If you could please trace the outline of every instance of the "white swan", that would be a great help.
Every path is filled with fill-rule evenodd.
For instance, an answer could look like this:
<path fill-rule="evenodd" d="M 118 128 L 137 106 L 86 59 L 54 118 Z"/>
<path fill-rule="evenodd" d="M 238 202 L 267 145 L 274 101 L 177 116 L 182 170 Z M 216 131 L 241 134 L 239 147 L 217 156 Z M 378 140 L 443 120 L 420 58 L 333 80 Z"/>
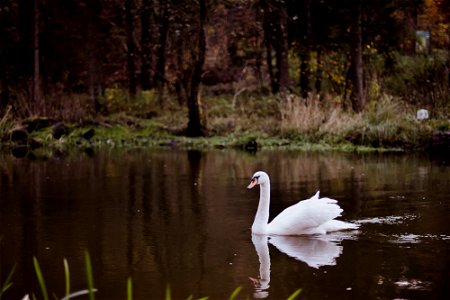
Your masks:
<path fill-rule="evenodd" d="M 260 186 L 260 198 L 257 211 L 252 228 L 252 233 L 257 234 L 281 235 L 325 234 L 328 232 L 351 229 L 357 229 L 359 225 L 333 219 L 341 215 L 342 210 L 334 199 L 326 198 L 319 198 L 319 192 L 309 199 L 301 201 L 285 209 L 269 223 L 270 185 L 269 175 L 262 171 L 258 171 L 253 175 L 250 183 L 247 188 L 250 189 L 259 184 Z"/>

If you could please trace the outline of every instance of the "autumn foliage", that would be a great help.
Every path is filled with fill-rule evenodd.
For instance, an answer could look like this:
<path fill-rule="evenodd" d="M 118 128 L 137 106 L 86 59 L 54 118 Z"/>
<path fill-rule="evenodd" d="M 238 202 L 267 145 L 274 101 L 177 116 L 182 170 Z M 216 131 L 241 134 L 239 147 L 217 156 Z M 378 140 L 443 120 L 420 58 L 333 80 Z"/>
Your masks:
<path fill-rule="evenodd" d="M 283 98 L 290 94 L 297 95 L 299 100 L 317 96 L 323 100 L 335 96 L 341 98 L 340 107 L 346 110 L 364 111 L 369 102 L 377 100 L 373 89 L 398 97 L 407 103 L 426 107 L 443 116 L 449 113 L 450 100 L 449 83 L 450 16 L 448 0 L 388 1 L 336 0 L 282 0 L 222 1 L 200 0 L 196 1 L 174 0 L 43 0 L 25 1 L 4 0 L 0 4 L 0 110 L 4 113 L 9 105 L 18 117 L 34 115 L 51 115 L 58 118 L 77 118 L 109 113 L 111 91 L 125 90 L 129 104 L 139 101 L 141 93 L 150 91 L 158 96 L 158 106 L 164 110 L 166 97 L 177 97 L 179 105 L 189 107 L 189 124 L 197 124 L 195 136 L 201 134 L 206 126 L 201 95 L 229 94 L 236 96 L 247 93 L 273 94 Z"/>

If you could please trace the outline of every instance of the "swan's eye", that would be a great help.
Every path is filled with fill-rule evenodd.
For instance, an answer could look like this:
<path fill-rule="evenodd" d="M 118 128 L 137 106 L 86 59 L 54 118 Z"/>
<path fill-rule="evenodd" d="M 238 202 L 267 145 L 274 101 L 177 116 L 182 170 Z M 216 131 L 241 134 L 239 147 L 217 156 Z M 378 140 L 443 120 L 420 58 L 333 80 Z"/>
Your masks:
<path fill-rule="evenodd" d="M 258 181 L 260 177 L 261 176 L 254 176 L 252 179 L 252 181 L 254 181 L 258 182 Z"/>
<path fill-rule="evenodd" d="M 258 182 L 259 176 L 253 176 L 251 179 L 251 181 L 249 185 L 246 187 L 249 189 L 253 188 L 255 185 L 259 184 Z"/>

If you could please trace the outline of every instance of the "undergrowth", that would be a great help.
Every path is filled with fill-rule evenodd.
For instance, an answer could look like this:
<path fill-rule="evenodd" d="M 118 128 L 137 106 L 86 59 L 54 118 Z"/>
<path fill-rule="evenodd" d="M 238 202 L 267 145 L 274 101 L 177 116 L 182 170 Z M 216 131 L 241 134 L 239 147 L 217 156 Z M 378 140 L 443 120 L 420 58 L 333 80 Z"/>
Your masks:
<path fill-rule="evenodd" d="M 172 146 L 194 148 L 223 147 L 245 147 L 249 141 L 255 142 L 261 147 L 285 147 L 298 148 L 311 144 L 323 145 L 322 149 L 360 147 L 410 149 L 425 148 L 431 137 L 433 131 L 450 128 L 450 122 L 444 118 L 437 118 L 432 114 L 429 120 L 418 121 L 415 117 L 417 108 L 394 97 L 380 92 L 375 81 L 370 93 L 370 99 L 364 112 L 358 113 L 344 109 L 343 100 L 339 97 L 323 96 L 325 97 L 312 96 L 306 99 L 293 95 L 289 95 L 283 98 L 265 94 L 243 93 L 238 96 L 228 95 L 215 96 L 206 94 L 203 99 L 206 115 L 208 134 L 206 138 L 184 138 L 184 131 L 187 124 L 187 110 L 185 105 L 180 105 L 174 97 L 165 96 L 162 108 L 160 100 L 154 92 L 139 93 L 137 98 L 130 101 L 122 91 L 109 91 L 106 98 L 102 100 L 108 112 L 94 116 L 87 114 L 78 121 L 70 122 L 55 115 L 55 122 L 62 121 L 66 122 L 69 132 L 56 141 L 51 138 L 51 127 L 30 134 L 31 138 L 46 146 L 54 147 L 77 146 L 96 147 L 104 145 L 112 147 L 147 147 Z M 13 129 L 21 126 L 20 121 L 9 109 L 0 121 L 0 135 L 4 143 L 10 142 L 9 134 Z M 88 141 L 80 137 L 90 128 L 95 128 L 95 136 Z"/>
<path fill-rule="evenodd" d="M 310 99 L 306 100 L 293 96 L 288 97 L 280 107 L 281 115 L 281 123 L 280 130 L 281 134 L 292 138 L 296 136 L 303 136 L 306 140 L 314 142 L 324 141 L 333 144 L 349 141 L 354 144 L 375 147 L 395 147 L 404 148 L 421 147 L 427 142 L 436 126 L 433 121 L 419 121 L 415 119 L 415 109 L 388 95 L 382 95 L 378 101 L 371 101 L 363 113 L 356 113 L 343 110 L 341 105 L 325 103 L 317 99 Z"/>

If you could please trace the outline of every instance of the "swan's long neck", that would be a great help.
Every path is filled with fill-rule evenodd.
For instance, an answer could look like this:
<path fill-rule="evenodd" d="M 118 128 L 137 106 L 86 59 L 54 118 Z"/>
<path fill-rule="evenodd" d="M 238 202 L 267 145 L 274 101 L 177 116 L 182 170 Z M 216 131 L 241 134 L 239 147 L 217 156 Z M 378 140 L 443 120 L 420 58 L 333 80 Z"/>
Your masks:
<path fill-rule="evenodd" d="M 267 225 L 269 218 L 270 191 L 270 183 L 269 181 L 263 184 L 260 184 L 260 198 L 256 215 L 252 227 L 252 233 L 259 234 L 265 234 Z"/>

